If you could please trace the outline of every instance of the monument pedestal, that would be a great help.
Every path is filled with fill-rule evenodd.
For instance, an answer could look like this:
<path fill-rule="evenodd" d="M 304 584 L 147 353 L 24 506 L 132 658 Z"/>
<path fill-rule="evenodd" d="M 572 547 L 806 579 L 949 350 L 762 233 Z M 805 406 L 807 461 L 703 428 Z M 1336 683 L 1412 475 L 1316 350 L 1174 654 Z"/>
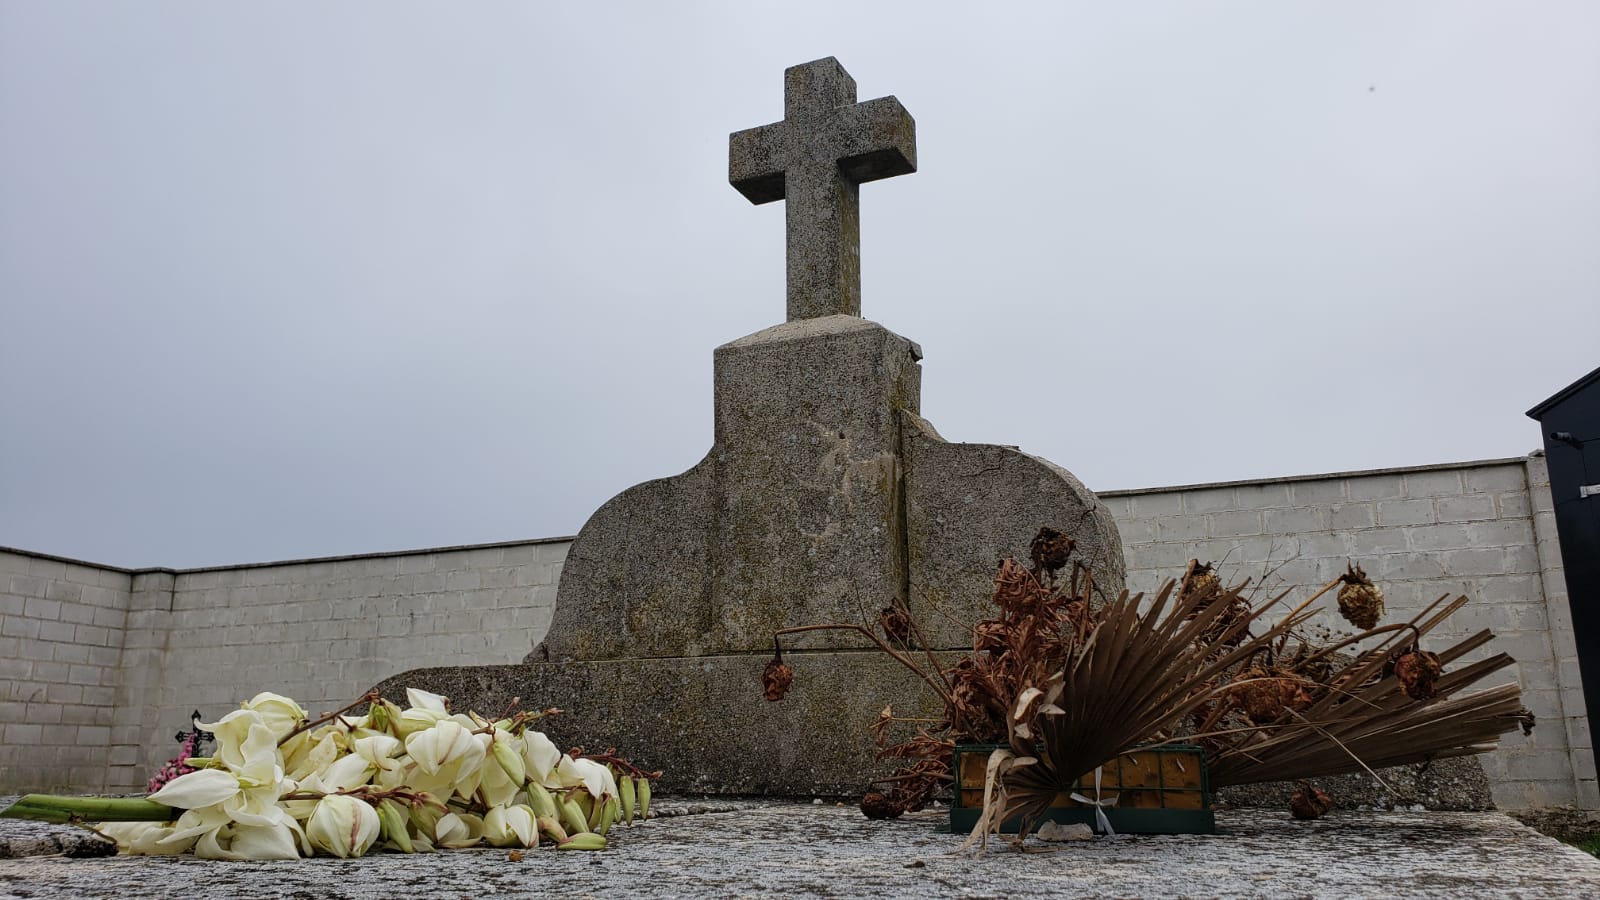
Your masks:
<path fill-rule="evenodd" d="M 640 767 L 663 770 L 660 792 L 804 797 L 860 795 L 871 778 L 887 773 L 891 767 L 876 761 L 870 728 L 883 706 L 891 703 L 900 715 L 940 715 L 938 700 L 909 672 L 880 652 L 844 651 L 784 654 L 796 670 L 792 690 L 781 703 L 764 701 L 760 676 L 771 652 L 684 658 L 620 659 L 412 670 L 379 685 L 384 695 L 400 703 L 406 686 L 420 686 L 452 697 L 452 707 L 500 710 L 519 696 L 524 709 L 558 705 L 564 712 L 537 725 L 563 750 L 579 745 L 593 752 L 613 747 Z"/>
<path fill-rule="evenodd" d="M 972 647 L 963 626 L 989 616 L 994 566 L 1005 555 L 1026 558 L 1032 536 L 1045 524 L 1073 535 L 1104 591 L 1120 592 L 1124 574 L 1120 540 L 1103 504 L 1064 470 L 1007 446 L 946 443 L 920 415 L 920 350 L 913 342 L 858 317 L 839 315 L 787 323 L 724 345 L 715 352 L 716 440 L 706 459 L 681 475 L 637 485 L 602 506 L 580 532 L 567 555 L 550 632 L 521 666 L 413 670 L 388 680 L 379 689 L 399 699 L 407 686 L 449 695 L 456 708 L 499 709 L 520 696 L 523 708 L 562 707 L 546 730 L 561 746 L 612 747 L 665 774 L 664 790 L 801 795 L 856 793 L 887 766 L 875 762 L 869 727 L 886 704 L 902 715 L 939 716 L 939 701 L 914 675 L 853 632 L 810 632 L 785 639 L 785 658 L 795 669 L 794 689 L 779 703 L 763 700 L 761 678 L 779 628 L 833 622 L 875 626 L 879 609 L 900 603 L 917 619 L 931 647 L 947 659 Z"/>

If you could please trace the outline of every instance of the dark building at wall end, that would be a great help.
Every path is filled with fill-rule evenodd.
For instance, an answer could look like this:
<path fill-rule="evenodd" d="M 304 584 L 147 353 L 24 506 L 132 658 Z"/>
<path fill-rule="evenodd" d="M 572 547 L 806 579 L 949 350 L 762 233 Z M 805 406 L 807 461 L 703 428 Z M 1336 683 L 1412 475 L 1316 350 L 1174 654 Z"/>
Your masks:
<path fill-rule="evenodd" d="M 1600 722 L 1600 367 L 1530 409 L 1526 415 L 1540 422 L 1570 608 L 1589 722 Z"/>

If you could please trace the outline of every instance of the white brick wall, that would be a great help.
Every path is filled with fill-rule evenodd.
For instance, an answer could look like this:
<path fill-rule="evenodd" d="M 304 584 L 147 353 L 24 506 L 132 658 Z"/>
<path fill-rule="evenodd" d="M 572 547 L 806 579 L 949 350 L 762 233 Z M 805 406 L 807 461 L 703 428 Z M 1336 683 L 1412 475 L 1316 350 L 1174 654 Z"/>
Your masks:
<path fill-rule="evenodd" d="M 177 749 L 172 737 L 196 708 L 213 721 L 259 690 L 289 694 L 316 713 L 338 707 L 387 676 L 412 667 L 517 663 L 548 628 L 568 540 L 557 540 L 184 572 L 157 570 L 133 572 L 62 561 L 26 553 L 0 552 L 0 790 L 136 791 Z"/>
<path fill-rule="evenodd" d="M 165 599 L 162 669 L 149 708 L 129 726 L 145 723 L 144 737 L 119 758 L 131 760 L 112 780 L 132 789 L 173 753 L 172 733 L 185 724 L 192 709 L 213 720 L 256 692 L 266 689 L 293 697 L 315 714 L 336 709 L 386 677 L 414 667 L 518 663 L 548 627 L 568 541 L 540 542 L 176 573 Z"/>
<path fill-rule="evenodd" d="M 42 791 L 71 789 L 104 790 L 107 786 L 108 752 L 120 667 L 130 576 L 127 572 L 0 550 L 0 787 L 25 784 Z"/>
<path fill-rule="evenodd" d="M 1100 494 L 1118 520 L 1124 542 L 1131 590 L 1153 591 L 1165 579 L 1179 576 L 1189 558 L 1219 562 L 1225 579 L 1255 578 L 1269 595 L 1293 588 L 1301 596 L 1337 577 L 1351 560 L 1362 566 L 1385 591 L 1389 622 L 1407 618 L 1443 594 L 1464 594 L 1473 600 L 1438 632 L 1440 642 L 1490 627 L 1497 635 L 1492 649 L 1507 651 L 1519 661 L 1512 670 L 1540 724 L 1532 736 L 1507 735 L 1500 750 L 1484 759 L 1498 805 L 1511 808 L 1569 803 L 1600 806 L 1577 666 L 1543 459 L 1536 458 L 1243 483 Z M 1338 634 L 1352 631 L 1330 605 L 1313 623 Z"/>

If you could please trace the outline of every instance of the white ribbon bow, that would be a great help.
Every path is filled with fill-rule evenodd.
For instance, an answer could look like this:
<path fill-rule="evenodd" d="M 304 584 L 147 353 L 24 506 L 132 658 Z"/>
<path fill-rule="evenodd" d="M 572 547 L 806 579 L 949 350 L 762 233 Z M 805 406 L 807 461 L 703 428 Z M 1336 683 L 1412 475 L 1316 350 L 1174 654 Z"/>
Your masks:
<path fill-rule="evenodd" d="M 1094 807 L 1096 821 L 1100 831 L 1107 835 L 1116 835 L 1103 808 L 1116 805 L 1119 794 L 1112 795 L 1107 799 L 1102 797 L 1102 777 L 1103 767 L 1097 767 L 1094 774 L 1095 798 L 1092 800 L 1076 792 L 1070 794 L 1070 798 L 1079 803 Z"/>

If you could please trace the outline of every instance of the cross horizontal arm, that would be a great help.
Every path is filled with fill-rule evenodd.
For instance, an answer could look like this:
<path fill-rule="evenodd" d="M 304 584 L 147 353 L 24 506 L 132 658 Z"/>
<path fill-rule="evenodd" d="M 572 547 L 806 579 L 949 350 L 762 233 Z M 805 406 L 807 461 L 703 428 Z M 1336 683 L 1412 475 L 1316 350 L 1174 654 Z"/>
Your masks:
<path fill-rule="evenodd" d="M 917 164 L 914 120 L 896 97 L 890 96 L 864 102 L 838 110 L 829 123 L 824 141 L 836 150 L 841 168 L 846 176 L 858 184 L 915 172 Z"/>
<path fill-rule="evenodd" d="M 729 182 L 753 204 L 761 204 L 783 199 L 785 195 L 785 182 L 784 171 L 787 166 L 784 150 L 788 131 L 786 123 L 779 122 L 730 134 Z"/>

